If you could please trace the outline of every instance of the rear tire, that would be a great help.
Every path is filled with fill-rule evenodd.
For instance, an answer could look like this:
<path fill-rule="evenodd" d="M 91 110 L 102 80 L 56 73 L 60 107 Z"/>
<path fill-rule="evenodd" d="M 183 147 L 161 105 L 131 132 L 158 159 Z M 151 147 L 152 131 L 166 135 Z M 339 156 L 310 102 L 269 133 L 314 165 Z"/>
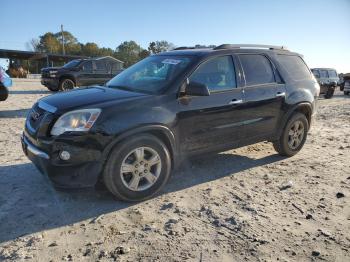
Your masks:
<path fill-rule="evenodd" d="M 74 89 L 75 85 L 75 83 L 72 79 L 68 78 L 64 78 L 60 80 L 59 85 L 59 90 L 64 91 L 68 91 Z"/>
<path fill-rule="evenodd" d="M 344 95 L 349 95 L 349 92 L 348 91 L 344 91 Z"/>
<path fill-rule="evenodd" d="M 284 128 L 281 135 L 279 139 L 273 142 L 273 145 L 275 149 L 280 155 L 289 157 L 294 155 L 298 153 L 302 148 L 306 140 L 309 127 L 308 121 L 305 115 L 300 113 L 295 113 L 288 121 Z"/>
<path fill-rule="evenodd" d="M 159 192 L 169 179 L 171 170 L 171 161 L 169 151 L 162 141 L 153 135 L 145 134 L 132 137 L 119 144 L 114 148 L 109 156 L 103 172 L 103 180 L 109 191 L 119 199 L 127 201 L 139 201 L 147 199 Z"/>

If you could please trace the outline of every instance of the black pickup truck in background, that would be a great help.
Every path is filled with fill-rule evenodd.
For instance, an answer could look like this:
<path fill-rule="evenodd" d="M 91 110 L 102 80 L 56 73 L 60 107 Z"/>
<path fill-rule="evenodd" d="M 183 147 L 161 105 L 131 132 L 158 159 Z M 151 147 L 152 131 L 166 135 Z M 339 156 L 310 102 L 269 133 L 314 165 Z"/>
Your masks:
<path fill-rule="evenodd" d="M 105 57 L 86 59 L 78 59 L 70 61 L 62 67 L 53 67 L 43 68 L 41 71 L 41 83 L 52 91 L 64 91 L 72 89 L 79 86 L 102 85 L 108 81 L 123 70 L 123 62 L 110 56 Z"/>

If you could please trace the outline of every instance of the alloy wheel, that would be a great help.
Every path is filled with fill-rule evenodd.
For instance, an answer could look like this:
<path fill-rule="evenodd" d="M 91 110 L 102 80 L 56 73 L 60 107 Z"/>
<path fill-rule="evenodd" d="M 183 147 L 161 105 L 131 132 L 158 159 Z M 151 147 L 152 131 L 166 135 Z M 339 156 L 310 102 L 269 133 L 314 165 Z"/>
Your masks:
<path fill-rule="evenodd" d="M 123 183 L 129 190 L 136 191 L 142 191 L 147 189 L 154 185 L 158 178 L 161 172 L 161 160 L 159 154 L 153 149 L 149 147 L 140 147 L 131 151 L 124 159 L 121 166 L 120 171 L 120 175 Z"/>
<path fill-rule="evenodd" d="M 72 80 L 66 79 L 65 81 L 64 79 L 63 85 L 63 89 L 66 90 L 70 90 L 74 88 L 74 82 Z"/>
<path fill-rule="evenodd" d="M 304 137 L 304 124 L 301 122 L 303 121 L 296 120 L 291 127 L 289 132 L 288 135 L 288 144 L 290 148 L 294 150 L 298 148 L 302 142 Z"/>

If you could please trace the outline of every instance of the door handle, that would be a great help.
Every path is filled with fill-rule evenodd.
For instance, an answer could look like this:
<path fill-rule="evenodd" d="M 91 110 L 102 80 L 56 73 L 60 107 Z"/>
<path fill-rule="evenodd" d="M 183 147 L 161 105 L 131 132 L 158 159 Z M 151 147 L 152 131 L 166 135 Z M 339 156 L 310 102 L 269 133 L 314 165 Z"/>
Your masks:
<path fill-rule="evenodd" d="M 284 92 L 277 92 L 276 97 L 285 97 L 286 93 Z"/>
<path fill-rule="evenodd" d="M 243 102 L 243 100 L 241 99 L 237 100 L 239 99 L 234 99 L 229 102 L 230 105 L 237 104 L 242 104 Z"/>

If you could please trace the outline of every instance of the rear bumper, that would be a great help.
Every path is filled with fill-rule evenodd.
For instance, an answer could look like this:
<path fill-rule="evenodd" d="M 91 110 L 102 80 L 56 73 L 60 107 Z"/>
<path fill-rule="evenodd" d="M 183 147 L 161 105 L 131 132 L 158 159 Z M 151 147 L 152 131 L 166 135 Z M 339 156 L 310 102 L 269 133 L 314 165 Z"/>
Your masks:
<path fill-rule="evenodd" d="M 22 136 L 21 141 L 23 150 L 26 156 L 33 162 L 40 172 L 49 177 L 49 178 L 56 187 L 63 188 L 79 188 L 90 187 L 95 185 L 102 170 L 101 153 L 97 150 L 71 145 L 67 143 L 54 141 L 49 142 L 45 142 L 46 146 L 39 147 L 33 143 L 25 133 Z M 59 154 L 63 149 L 71 153 L 71 159 L 66 161 L 60 159 Z"/>

